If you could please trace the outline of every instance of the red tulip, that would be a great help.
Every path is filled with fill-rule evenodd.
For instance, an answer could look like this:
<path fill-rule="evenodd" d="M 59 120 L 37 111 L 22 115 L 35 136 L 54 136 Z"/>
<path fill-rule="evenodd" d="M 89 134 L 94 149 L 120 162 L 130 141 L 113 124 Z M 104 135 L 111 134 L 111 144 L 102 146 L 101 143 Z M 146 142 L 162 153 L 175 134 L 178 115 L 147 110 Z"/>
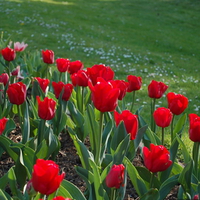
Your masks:
<path fill-rule="evenodd" d="M 121 121 L 123 121 L 127 132 L 128 133 L 130 134 L 130 140 L 134 140 L 136 137 L 136 135 L 138 131 L 138 119 L 137 115 L 132 114 L 129 110 L 123 110 L 121 114 L 116 111 L 114 111 L 114 117 L 116 125 L 117 126 L 119 125 Z"/>
<path fill-rule="evenodd" d="M 61 196 L 56 196 L 58 197 L 55 197 L 51 200 L 72 200 L 69 198 L 65 198 Z"/>
<path fill-rule="evenodd" d="M 8 97 L 11 103 L 14 104 L 18 105 L 23 104 L 26 98 L 26 90 L 27 92 L 26 86 L 25 84 L 21 82 L 17 82 L 17 83 L 10 84 L 8 87 L 7 91 Z"/>
<path fill-rule="evenodd" d="M 4 130 L 5 130 L 6 124 L 8 120 L 8 119 L 4 117 L 5 118 L 0 119 L 0 134 L 1 136 Z"/>
<path fill-rule="evenodd" d="M 24 43 L 25 42 L 19 43 L 21 42 L 15 42 L 14 45 L 14 49 L 16 52 L 20 52 L 25 50 L 25 48 L 29 45 Z"/>
<path fill-rule="evenodd" d="M 120 92 L 120 94 L 118 98 L 118 100 L 122 100 L 126 94 L 128 87 L 129 84 L 123 80 L 110 80 L 112 81 L 108 81 L 116 88 L 119 88 Z"/>
<path fill-rule="evenodd" d="M 4 84 L 5 87 L 7 83 L 8 83 L 9 79 L 9 77 L 7 73 L 4 73 L 0 75 L 0 82 Z"/>
<path fill-rule="evenodd" d="M 48 86 L 50 82 L 50 80 L 48 79 L 44 79 L 39 77 L 35 77 L 35 78 L 38 82 L 43 92 L 45 93 Z"/>
<path fill-rule="evenodd" d="M 70 65 L 70 60 L 68 59 L 62 58 L 58 58 L 57 60 L 56 58 L 56 63 L 58 71 L 61 72 L 66 72 L 68 69 Z"/>
<path fill-rule="evenodd" d="M 77 86 L 87 87 L 88 85 L 88 79 L 89 79 L 86 71 L 82 70 L 80 70 L 76 73 L 74 73 L 70 76 L 71 78 L 72 84 L 75 86 L 79 85 Z"/>
<path fill-rule="evenodd" d="M 123 181 L 124 183 L 124 172 L 125 168 L 123 164 L 117 165 L 114 164 L 111 169 L 107 176 L 106 177 L 106 183 L 107 187 L 111 188 L 115 187 L 113 188 L 120 188 L 121 185 L 123 187 L 124 186 Z"/>
<path fill-rule="evenodd" d="M 140 90 L 140 89 L 142 85 L 142 78 L 140 77 L 135 76 L 131 75 L 130 75 L 128 76 L 127 77 L 127 78 L 129 85 L 127 92 L 130 92 Z"/>
<path fill-rule="evenodd" d="M 54 161 L 50 160 L 37 159 L 36 162 L 36 163 L 33 168 L 33 171 L 31 180 L 34 190 L 40 193 L 45 195 L 49 195 L 55 192 L 59 187 L 63 179 L 64 179 L 65 173 L 63 173 L 60 175 L 58 175 L 59 171 L 59 167 Z"/>
<path fill-rule="evenodd" d="M 102 77 L 104 80 L 109 81 L 113 79 L 114 77 L 114 71 L 109 67 L 102 64 L 100 65 L 95 65 L 90 68 L 87 68 L 87 72 L 90 79 L 91 80 L 93 85 L 95 85 L 97 83 L 97 79 L 98 77 Z"/>
<path fill-rule="evenodd" d="M 192 140 L 194 142 L 200 142 L 200 117 L 196 114 L 189 114 L 189 121 L 190 125 L 189 130 L 189 136 L 190 140 Z"/>
<path fill-rule="evenodd" d="M 172 92 L 171 92 L 167 94 L 168 107 L 174 115 L 180 115 L 188 106 L 188 101 L 187 97 L 184 96 L 180 94 L 176 94 Z"/>
<path fill-rule="evenodd" d="M 169 87 L 162 82 L 158 82 L 154 80 L 152 80 L 148 87 L 148 94 L 150 98 L 153 98 L 158 99 L 162 97 L 165 92 L 168 88 Z"/>
<path fill-rule="evenodd" d="M 16 54 L 15 50 L 8 47 L 7 47 L 3 49 L 2 48 L 1 53 L 3 57 L 6 61 L 13 61 L 15 59 L 16 55 Z"/>
<path fill-rule="evenodd" d="M 191 200 L 199 200 L 199 195 L 194 195 L 193 199 Z"/>
<path fill-rule="evenodd" d="M 150 151 L 147 147 L 143 147 L 143 151 L 144 163 L 147 169 L 153 173 L 159 172 L 160 171 L 164 171 L 171 166 L 172 162 L 170 159 L 170 154 L 168 150 L 162 145 L 157 145 L 157 146 L 151 143 L 150 146 Z"/>
<path fill-rule="evenodd" d="M 53 64 L 54 62 L 54 52 L 51 50 L 44 50 L 46 51 L 42 50 L 42 52 L 43 62 L 49 64 Z"/>
<path fill-rule="evenodd" d="M 173 116 L 172 112 L 170 111 L 171 110 L 163 107 L 159 107 L 161 108 L 157 108 L 154 112 L 153 115 L 156 125 L 160 127 L 164 128 L 169 126 L 172 120 Z"/>
<path fill-rule="evenodd" d="M 64 88 L 64 92 L 62 98 L 64 101 L 68 101 L 70 97 L 73 90 L 73 85 L 71 84 L 65 84 L 62 82 L 57 82 L 59 83 L 53 82 L 52 81 L 52 85 L 54 89 L 54 93 L 57 99 L 59 98 L 60 94 L 61 93 L 63 88 Z"/>
<path fill-rule="evenodd" d="M 54 100 L 47 97 L 45 97 L 43 101 L 41 101 L 39 96 L 35 97 L 37 98 L 38 104 L 38 116 L 42 119 L 47 120 L 51 120 L 55 115 L 56 100 L 55 102 Z"/>
<path fill-rule="evenodd" d="M 82 62 L 78 60 L 76 61 L 70 62 L 70 64 L 68 70 L 69 74 L 77 73 L 78 71 L 83 69 L 83 67 L 84 67 Z"/>
<path fill-rule="evenodd" d="M 114 111 L 117 105 L 118 101 L 118 97 L 120 93 L 119 89 L 118 88 L 114 88 L 111 84 L 104 80 L 104 79 L 100 77 L 98 78 L 97 79 L 97 83 L 94 87 L 90 81 L 88 83 L 90 89 L 92 93 L 92 95 L 91 97 L 95 107 L 100 111 L 103 112 L 107 112 Z"/>

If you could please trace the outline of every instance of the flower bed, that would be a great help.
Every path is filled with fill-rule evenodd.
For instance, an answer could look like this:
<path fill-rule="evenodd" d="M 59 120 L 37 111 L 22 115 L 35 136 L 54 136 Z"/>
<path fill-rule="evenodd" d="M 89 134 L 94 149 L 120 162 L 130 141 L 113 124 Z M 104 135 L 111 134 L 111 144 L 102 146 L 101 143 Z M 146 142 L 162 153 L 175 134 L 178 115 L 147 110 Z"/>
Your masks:
<path fill-rule="evenodd" d="M 127 183 L 131 182 L 140 199 L 150 198 L 155 199 L 165 199 L 173 188 L 178 186 L 178 199 L 195 199 L 199 193 L 198 185 L 199 175 L 199 117 L 195 114 L 189 114 L 190 127 L 189 132 L 190 139 L 194 142 L 192 157 L 181 139 L 182 130 L 187 122 L 187 116 L 184 112 L 188 105 L 188 98 L 181 94 L 167 93 L 168 108 L 156 108 L 156 101 L 161 98 L 168 88 L 165 83 L 152 80 L 148 87 L 148 96 L 152 101 L 149 116 L 151 124 L 147 124 L 140 114 L 142 107 L 135 111 L 135 97 L 142 86 L 142 78 L 134 75 L 127 76 L 127 81 L 114 79 L 115 73 L 110 67 L 100 64 L 85 69 L 81 61 L 71 61 L 65 58 L 58 58 L 54 61 L 54 52 L 50 50 L 42 50 L 41 55 L 24 53 L 27 44 L 21 43 L 15 43 L 12 49 L 11 44 L 1 50 L 2 57 L 0 61 L 4 68 L 0 78 L 1 95 L 0 102 L 1 107 L 0 132 L 0 139 L 1 153 L 5 152 L 12 158 L 14 165 L 0 178 L 0 197 L 7 199 L 55 199 L 77 199 L 81 200 L 92 199 L 105 200 L 124 199 L 127 189 Z M 65 179 L 66 173 L 60 171 L 60 167 L 56 162 L 61 151 L 61 143 L 60 139 L 61 133 L 70 135 L 80 160 L 81 165 L 74 166 L 77 174 L 85 183 L 85 188 L 84 192 L 70 181 Z M 21 132 L 21 141 L 17 143 L 9 138 L 10 132 L 16 128 L 15 116 L 17 116 Z M 170 126 L 171 139 L 168 150 L 165 144 L 165 129 Z M 144 166 L 137 166 L 132 163 L 138 152 L 144 162 Z M 177 151 L 181 147 L 184 159 L 184 166 L 177 163 Z M 127 93 L 132 93 L 133 97 L 130 108 L 124 103 L 124 98 Z M 162 131 L 160 138 L 156 133 L 159 126 Z M 7 184 L 11 190 L 10 194 L 6 193 Z M 85 144 L 86 139 L 89 140 L 89 146 Z"/>

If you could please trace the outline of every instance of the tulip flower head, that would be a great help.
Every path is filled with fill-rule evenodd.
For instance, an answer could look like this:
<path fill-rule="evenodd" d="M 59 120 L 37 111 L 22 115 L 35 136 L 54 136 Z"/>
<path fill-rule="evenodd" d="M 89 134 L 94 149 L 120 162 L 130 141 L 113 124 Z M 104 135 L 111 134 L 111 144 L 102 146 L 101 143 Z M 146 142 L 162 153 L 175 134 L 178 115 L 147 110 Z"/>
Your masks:
<path fill-rule="evenodd" d="M 68 68 L 68 71 L 70 75 L 74 73 L 76 73 L 80 70 L 82 70 L 84 66 L 82 62 L 78 60 L 76 61 L 70 62 L 70 64 Z"/>
<path fill-rule="evenodd" d="M 106 183 L 107 187 L 112 188 L 113 188 L 113 187 L 118 189 L 121 185 L 123 188 L 124 183 L 123 185 L 124 179 L 124 174 L 125 168 L 123 164 L 117 165 L 114 164 L 111 169 L 107 176 L 106 177 Z"/>
<path fill-rule="evenodd" d="M 4 130 L 5 130 L 6 124 L 8 120 L 8 119 L 4 117 L 5 118 L 0 119 L 0 134 L 1 136 Z"/>
<path fill-rule="evenodd" d="M 138 131 L 138 119 L 137 115 L 132 114 L 129 110 L 123 110 L 121 114 L 116 111 L 114 111 L 114 117 L 116 125 L 117 126 L 119 125 L 121 121 L 123 121 L 127 132 L 128 133 L 130 134 L 130 140 L 134 140 L 136 137 L 136 135 Z"/>
<path fill-rule="evenodd" d="M 70 60 L 68 59 L 63 58 L 60 58 L 56 59 L 56 65 L 59 72 L 66 72 L 68 69 L 70 65 Z"/>
<path fill-rule="evenodd" d="M 65 173 L 61 173 L 63 174 L 59 175 L 59 167 L 54 161 L 50 160 L 37 159 L 36 162 L 36 163 L 33 168 L 33 171 L 31 181 L 34 190 L 44 195 L 49 195 L 55 192 L 59 187 L 63 179 L 64 179 Z"/>
<path fill-rule="evenodd" d="M 112 81 L 108 81 L 115 87 L 113 88 L 119 88 L 120 92 L 118 99 L 118 100 L 122 100 L 126 94 L 128 87 L 129 84 L 123 80 L 110 80 Z"/>
<path fill-rule="evenodd" d="M 79 70 L 77 73 L 73 73 L 70 77 L 73 85 L 75 86 L 79 86 L 86 87 L 88 86 L 88 82 L 89 78 L 88 79 L 87 71 L 83 70 Z"/>
<path fill-rule="evenodd" d="M 50 82 L 50 80 L 49 79 L 45 79 L 38 77 L 33 78 L 36 79 L 38 82 L 43 92 L 45 93 Z"/>
<path fill-rule="evenodd" d="M 44 50 L 46 51 L 42 50 L 42 54 L 43 62 L 49 64 L 53 64 L 54 62 L 54 52 L 51 50 Z"/>
<path fill-rule="evenodd" d="M 172 162 L 170 159 L 170 154 L 168 150 L 162 145 L 157 145 L 157 146 L 151 143 L 150 145 L 150 149 L 146 148 L 148 147 L 143 147 L 143 153 L 144 163 L 147 169 L 153 173 L 159 172 L 160 171 L 164 171 L 171 166 Z"/>
<path fill-rule="evenodd" d="M 169 126 L 172 120 L 173 116 L 172 111 L 171 113 L 170 109 L 162 107 L 160 107 L 156 109 L 153 114 L 154 119 L 157 126 L 164 128 Z"/>
<path fill-rule="evenodd" d="M 129 84 L 127 92 L 130 92 L 140 90 L 140 89 L 142 85 L 142 78 L 140 77 L 135 76 L 131 75 L 128 75 L 127 78 Z"/>
<path fill-rule="evenodd" d="M 179 94 L 176 94 L 172 92 L 171 92 L 167 94 L 168 107 L 174 115 L 179 115 L 184 112 L 184 111 L 188 106 L 188 98 L 183 95 Z"/>
<path fill-rule="evenodd" d="M 20 52 L 25 50 L 25 48 L 29 45 L 24 43 L 25 42 L 19 43 L 21 42 L 15 42 L 14 45 L 14 49 L 16 52 Z"/>
<path fill-rule="evenodd" d="M 93 85 L 95 85 L 97 83 L 97 79 L 98 77 L 102 77 L 105 81 L 108 81 L 113 80 L 114 76 L 114 71 L 109 67 L 102 64 L 100 65 L 95 65 L 90 68 L 87 68 L 87 73 Z"/>
<path fill-rule="evenodd" d="M 10 84 L 8 87 L 7 91 L 8 97 L 11 103 L 14 104 L 19 105 L 23 104 L 26 99 L 26 95 L 27 89 L 25 84 L 21 82 L 17 82 L 17 83 Z"/>
<path fill-rule="evenodd" d="M 70 99 L 73 89 L 73 85 L 69 83 L 68 84 L 64 84 L 64 83 L 60 81 L 61 82 L 56 83 L 58 82 L 52 82 L 52 85 L 54 89 L 54 93 L 57 99 L 58 99 L 63 89 L 64 89 L 63 95 L 62 96 L 62 100 L 67 101 Z"/>
<path fill-rule="evenodd" d="M 96 85 L 93 86 L 90 80 L 88 83 L 89 87 L 92 93 L 91 97 L 94 105 L 96 108 L 97 109 L 102 112 L 109 112 L 114 111 L 118 103 L 118 97 L 120 93 L 120 91 L 118 88 L 114 88 L 111 83 L 108 82 L 103 79 L 104 78 L 99 77 L 98 76 Z"/>
<path fill-rule="evenodd" d="M 9 79 L 9 77 L 7 73 L 4 73 L 0 75 L 0 82 L 4 84 L 5 87 L 7 83 L 8 83 Z"/>
<path fill-rule="evenodd" d="M 189 124 L 190 122 L 189 131 L 189 136 L 190 140 L 192 140 L 194 142 L 200 142 L 200 117 L 196 114 L 192 114 L 194 113 L 190 114 L 189 115 Z"/>
<path fill-rule="evenodd" d="M 47 120 L 51 120 L 55 115 L 56 100 L 55 102 L 54 100 L 47 97 L 45 97 L 43 101 L 41 101 L 39 96 L 35 97 L 37 98 L 38 106 L 38 116 L 42 119 Z"/>
<path fill-rule="evenodd" d="M 148 94 L 150 98 L 153 98 L 158 99 L 162 97 L 165 92 L 168 88 L 168 86 L 162 82 L 158 82 L 154 80 L 152 80 L 150 84 L 148 86 Z"/>
<path fill-rule="evenodd" d="M 16 56 L 16 54 L 15 50 L 8 47 L 7 47 L 1 50 L 2 57 L 3 55 L 4 60 L 9 61 L 9 62 L 14 60 Z"/>

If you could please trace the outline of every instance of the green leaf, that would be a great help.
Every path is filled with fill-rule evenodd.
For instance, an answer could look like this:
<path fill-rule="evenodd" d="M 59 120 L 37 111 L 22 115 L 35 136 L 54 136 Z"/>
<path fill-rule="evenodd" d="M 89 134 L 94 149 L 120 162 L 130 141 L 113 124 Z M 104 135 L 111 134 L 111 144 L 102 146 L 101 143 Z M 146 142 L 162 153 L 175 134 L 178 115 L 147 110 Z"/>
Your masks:
<path fill-rule="evenodd" d="M 45 140 L 43 140 L 37 148 L 36 151 L 35 155 L 36 159 L 46 159 L 48 154 L 48 150 L 49 148 Z"/>
<path fill-rule="evenodd" d="M 15 122 L 11 119 L 9 119 L 6 124 L 6 126 L 4 130 L 3 134 L 6 135 L 16 128 Z"/>
<path fill-rule="evenodd" d="M 186 123 L 187 118 L 187 114 L 185 112 L 185 114 L 181 116 L 176 124 L 174 129 L 173 132 L 174 136 L 176 134 L 181 134 L 181 133 L 183 130 Z"/>
<path fill-rule="evenodd" d="M 144 126 L 139 129 L 135 139 L 134 142 L 135 149 L 137 149 L 143 137 L 143 136 L 145 133 L 148 127 L 148 125 L 146 125 Z"/>
<path fill-rule="evenodd" d="M 68 181 L 67 180 L 63 180 L 60 187 L 59 187 L 58 191 L 57 196 L 62 196 L 74 199 L 81 200 L 86 200 L 86 199 L 82 193 L 78 188 L 79 187 L 77 187 Z"/>
<path fill-rule="evenodd" d="M 125 155 L 126 155 L 127 150 L 129 146 L 130 138 L 129 134 L 127 134 L 127 135 L 121 142 L 118 146 L 113 156 L 113 164 L 117 164 L 115 165 L 121 164 L 123 160 Z"/>
<path fill-rule="evenodd" d="M 139 199 L 141 200 L 157 200 L 159 198 L 159 194 L 157 189 L 153 188 L 151 189 L 145 194 Z"/>
<path fill-rule="evenodd" d="M 151 173 L 150 172 L 147 168 L 143 167 L 136 167 L 137 170 L 141 178 L 147 183 L 146 185 L 148 184 L 149 185 L 151 177 Z M 155 176 L 154 175 L 153 183 L 153 187 L 155 187 L 159 189 L 161 184 L 157 177 Z"/>
<path fill-rule="evenodd" d="M 179 182 L 182 186 L 185 192 L 191 193 L 191 182 L 192 174 L 193 166 L 193 162 L 191 159 L 191 161 L 187 163 L 180 175 L 178 180 Z"/>
<path fill-rule="evenodd" d="M 107 196 L 105 190 L 103 188 L 101 177 L 99 172 L 98 167 L 95 163 L 95 162 L 90 159 L 89 158 L 89 162 L 91 167 L 93 171 L 94 177 L 94 184 L 96 199 L 100 200 L 104 200 L 108 198 L 105 197 Z"/>
<path fill-rule="evenodd" d="M 191 191 L 191 180 L 193 168 L 193 162 L 192 160 L 188 162 L 181 173 L 178 180 L 179 182 L 182 186 L 185 192 L 188 192 L 190 195 Z"/>
<path fill-rule="evenodd" d="M 29 114 L 29 110 L 27 101 L 26 100 L 24 104 L 21 105 L 25 107 L 23 110 L 24 110 L 23 115 L 24 113 L 23 117 L 23 121 L 22 134 L 22 142 L 24 145 L 27 141 L 28 142 L 30 135 L 30 125 Z"/>
<path fill-rule="evenodd" d="M 176 175 L 171 177 L 165 181 L 164 181 L 160 187 L 159 192 L 160 196 L 159 200 L 162 200 L 166 198 L 166 197 L 170 192 L 173 187 L 179 183 L 178 181 L 179 175 L 179 174 Z"/>
<path fill-rule="evenodd" d="M 4 136 L 5 135 L 1 135 L 0 138 L 0 145 L 9 156 L 16 162 L 18 157 L 18 156 L 10 147 L 11 144 L 13 144 L 13 141 L 12 141 Z"/>
<path fill-rule="evenodd" d="M 5 192 L 0 189 L 0 200 L 14 200 L 10 197 L 12 196 L 10 196 Z"/>
<path fill-rule="evenodd" d="M 188 149 L 185 145 L 177 133 L 176 137 L 181 147 L 183 156 L 184 158 L 184 163 L 188 163 L 191 159 L 190 152 L 189 154 Z"/>
<path fill-rule="evenodd" d="M 140 176 L 135 167 L 130 161 L 129 159 L 125 157 L 124 159 L 124 163 L 125 163 L 128 174 L 135 189 L 140 197 L 146 193 L 148 191 L 144 181 Z"/>
<path fill-rule="evenodd" d="M 72 139 L 76 148 L 78 154 L 80 158 L 83 168 L 88 169 L 88 170 L 91 169 L 89 162 L 88 158 L 89 159 L 95 160 L 94 159 L 93 154 L 90 152 L 89 151 L 85 145 L 80 141 L 74 131 L 70 128 L 68 128 L 68 129 L 70 136 Z"/>

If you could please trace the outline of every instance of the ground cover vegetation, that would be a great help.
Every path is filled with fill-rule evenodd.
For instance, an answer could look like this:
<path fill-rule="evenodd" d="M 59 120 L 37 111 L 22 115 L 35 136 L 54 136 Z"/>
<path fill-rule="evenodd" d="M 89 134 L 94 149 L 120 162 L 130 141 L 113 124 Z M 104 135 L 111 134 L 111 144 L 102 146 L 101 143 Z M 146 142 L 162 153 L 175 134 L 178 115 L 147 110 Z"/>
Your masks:
<path fill-rule="evenodd" d="M 199 1 L 138 1 L 89 1 L 86 3 L 83 1 L 0 1 L 2 17 L 0 29 L 3 32 L 2 37 L 1 48 L 5 48 L 5 42 L 8 37 L 13 41 L 24 41 L 29 44 L 25 51 L 33 52 L 29 55 L 35 54 L 35 57 L 40 58 L 42 49 L 52 49 L 55 53 L 55 58 L 67 58 L 71 61 L 79 60 L 83 63 L 85 68 L 102 63 L 112 68 L 115 73 L 115 78 L 125 80 L 129 74 L 142 77 L 142 88 L 137 92 L 134 107 L 134 111 L 138 110 L 141 106 L 144 106 L 140 113 L 149 125 L 152 119 L 149 117 L 151 100 L 148 96 L 147 88 L 151 80 L 161 81 L 169 86 L 166 92 L 174 92 L 182 94 L 188 98 L 189 102 L 186 113 L 194 113 L 198 114 L 200 107 L 200 98 L 197 92 L 199 87 L 199 59 L 198 32 L 200 28 L 198 23 L 200 19 L 199 8 Z M 95 148 L 93 143 L 92 152 L 95 156 L 95 163 L 81 160 L 85 170 L 78 168 L 79 173 L 91 172 L 90 165 L 95 175 L 96 172 L 95 164 L 99 166 L 106 164 L 100 158 L 99 152 L 101 151 L 99 146 Z M 191 154 L 193 142 L 188 139 L 188 125 L 186 125 L 184 130 L 182 139 L 189 148 Z M 123 103 L 119 103 L 122 108 L 131 108 L 132 95 L 127 93 Z M 191 190 L 190 186 L 183 184 L 185 198 L 197 193 Z M 157 101 L 155 107 L 167 106 L 166 96 L 165 95 Z M 159 184 L 155 181 L 154 186 L 161 184 L 161 192 L 166 186 L 162 185 L 164 178 L 169 177 L 165 174 L 158 177 Z M 111 145 L 111 153 L 116 164 L 120 164 L 118 154 L 112 154 L 115 147 Z M 173 136 L 167 133 L 165 139 L 169 148 L 172 144 Z M 120 139 L 122 146 L 128 144 L 126 137 Z M 132 158 L 128 149 L 123 155 Z M 198 173 L 195 164 L 194 174 L 198 179 Z M 114 200 L 114 195 L 111 191 L 107 191 L 107 195 L 109 193 Z M 184 119 L 183 115 L 178 124 L 183 124 Z M 173 171 L 174 175 L 172 180 L 175 182 L 177 174 Z M 189 161 L 188 155 L 180 156 L 185 159 Z M 183 172 L 179 182 L 183 181 L 184 174 Z M 95 91 L 94 86 L 90 85 L 91 91 Z M 42 142 L 42 138 L 39 138 L 38 145 Z M 118 149 L 117 153 L 122 154 L 122 150 Z M 30 85 L 29 81 L 25 81 L 26 85 Z M 89 114 L 93 114 L 90 108 L 89 106 Z M 106 123 L 110 117 L 106 115 Z M 157 134 L 162 137 L 161 130 Z M 142 189 L 147 192 L 145 185 Z M 105 178 L 105 172 L 109 170 L 106 168 L 103 178 Z M 77 107 L 80 112 L 83 108 Z M 70 134 L 75 135 L 72 129 Z M 154 196 L 158 194 L 153 190 Z M 27 143 L 26 138 L 22 143 Z M 54 158 L 53 152 L 49 153 Z M 190 163 L 187 168 L 192 168 Z M 68 197 L 74 197 L 71 193 Z M 56 70 L 55 64 L 52 69 Z M 170 127 L 167 129 L 170 134 Z M 153 183 L 150 182 L 150 189 Z M 38 54 L 34 51 L 38 49 Z M 58 135 L 58 130 L 54 130 Z M 143 196 L 142 192 L 138 195 Z M 142 127 L 144 132 L 144 123 Z M 162 143 L 157 141 L 158 145 Z M 14 113 L 18 113 L 15 109 Z M 71 125 L 71 129 L 75 128 Z M 130 161 L 126 160 L 126 164 Z"/>

